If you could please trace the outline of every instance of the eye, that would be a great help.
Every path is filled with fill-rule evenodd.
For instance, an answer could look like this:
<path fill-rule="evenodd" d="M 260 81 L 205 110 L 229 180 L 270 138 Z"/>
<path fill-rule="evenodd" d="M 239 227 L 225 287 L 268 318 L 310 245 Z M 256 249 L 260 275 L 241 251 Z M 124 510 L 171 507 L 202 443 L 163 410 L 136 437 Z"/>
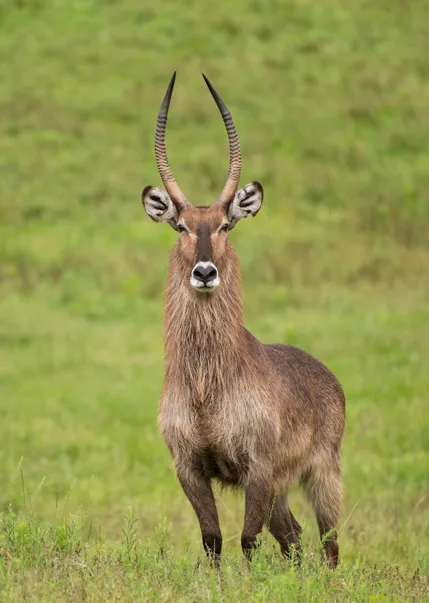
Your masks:
<path fill-rule="evenodd" d="M 219 232 L 220 233 L 222 232 L 225 233 L 228 231 L 229 227 L 229 223 L 225 223 L 220 227 Z"/>
<path fill-rule="evenodd" d="M 180 233 L 187 232 L 187 228 L 182 224 L 179 224 L 177 228 Z"/>

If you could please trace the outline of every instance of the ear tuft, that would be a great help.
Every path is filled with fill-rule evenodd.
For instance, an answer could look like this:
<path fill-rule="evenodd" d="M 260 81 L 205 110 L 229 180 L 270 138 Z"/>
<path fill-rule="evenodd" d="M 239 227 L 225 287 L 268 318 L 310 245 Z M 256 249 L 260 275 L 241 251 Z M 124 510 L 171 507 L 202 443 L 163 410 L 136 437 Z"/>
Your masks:
<path fill-rule="evenodd" d="M 237 191 L 228 211 L 228 217 L 230 221 L 230 229 L 232 229 L 238 221 L 243 218 L 247 218 L 249 214 L 255 216 L 261 208 L 263 200 L 263 187 L 259 182 L 255 181 L 248 184 L 243 188 L 238 190 Z"/>
<path fill-rule="evenodd" d="M 168 222 L 174 229 L 176 226 L 178 215 L 177 209 L 166 192 L 156 187 L 150 186 L 146 186 L 142 193 L 142 201 L 145 211 L 151 219 L 157 222 Z"/>

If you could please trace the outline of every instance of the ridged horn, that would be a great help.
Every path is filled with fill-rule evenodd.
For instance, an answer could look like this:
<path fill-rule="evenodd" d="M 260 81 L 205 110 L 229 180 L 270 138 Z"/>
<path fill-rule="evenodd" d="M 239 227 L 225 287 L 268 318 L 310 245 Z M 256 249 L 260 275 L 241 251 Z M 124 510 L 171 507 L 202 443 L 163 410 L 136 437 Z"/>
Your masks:
<path fill-rule="evenodd" d="M 202 74 L 205 81 L 213 97 L 220 112 L 227 131 L 229 144 L 229 169 L 226 182 L 220 195 L 217 203 L 227 206 L 233 201 L 238 186 L 242 164 L 239 139 L 231 114 L 218 93 L 204 74 Z"/>
<path fill-rule="evenodd" d="M 176 77 L 176 70 L 171 79 L 163 100 L 157 119 L 155 139 L 155 153 L 158 170 L 163 184 L 171 199 L 178 209 L 180 211 L 185 205 L 189 205 L 190 203 L 182 192 L 175 180 L 168 161 L 165 139 L 166 126 L 168 117 L 168 113 Z"/>

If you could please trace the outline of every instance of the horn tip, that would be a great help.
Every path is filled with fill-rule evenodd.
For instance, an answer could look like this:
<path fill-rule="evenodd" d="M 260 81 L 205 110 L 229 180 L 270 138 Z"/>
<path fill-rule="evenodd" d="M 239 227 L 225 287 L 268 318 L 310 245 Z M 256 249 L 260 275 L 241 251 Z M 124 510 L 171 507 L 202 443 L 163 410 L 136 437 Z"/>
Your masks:
<path fill-rule="evenodd" d="M 168 90 L 172 90 L 174 86 L 176 78 L 177 71 L 175 70 L 173 73 L 169 83 Z"/>
<path fill-rule="evenodd" d="M 202 75 L 205 82 L 211 91 L 212 87 L 211 83 L 207 77 L 203 72 Z"/>

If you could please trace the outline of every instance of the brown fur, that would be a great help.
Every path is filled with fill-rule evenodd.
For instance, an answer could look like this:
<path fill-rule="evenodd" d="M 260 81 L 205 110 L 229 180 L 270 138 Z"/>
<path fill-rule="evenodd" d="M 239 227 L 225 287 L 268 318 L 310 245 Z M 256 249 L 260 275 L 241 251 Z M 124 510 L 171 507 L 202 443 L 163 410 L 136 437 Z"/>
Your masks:
<path fill-rule="evenodd" d="M 182 233 L 171 254 L 165 308 L 165 382 L 159 408 L 159 426 L 174 459 L 178 478 L 199 519 L 205 550 L 218 561 L 223 545 L 211 482 L 215 478 L 223 484 L 244 488 L 246 496 L 245 519 L 242 540 L 243 551 L 249 557 L 264 523 L 279 542 L 283 553 L 289 555 L 293 544 L 298 554 L 301 528 L 288 507 L 287 490 L 293 481 L 300 480 L 314 508 L 330 566 L 335 567 L 339 559 L 335 528 L 340 512 L 342 494 L 340 452 L 345 416 L 344 394 L 336 378 L 323 364 L 300 349 L 287 345 L 263 345 L 243 327 L 241 286 L 238 258 L 225 233 L 218 230 L 227 217 L 224 208 L 217 205 L 208 208 L 187 207 L 180 213 L 178 224 L 183 223 L 190 231 Z M 207 252 L 208 244 L 221 279 L 219 287 L 210 294 L 197 293 L 189 284 L 190 273 L 202 246 Z M 200 242 L 197 232 L 204 232 L 208 240 Z"/>

